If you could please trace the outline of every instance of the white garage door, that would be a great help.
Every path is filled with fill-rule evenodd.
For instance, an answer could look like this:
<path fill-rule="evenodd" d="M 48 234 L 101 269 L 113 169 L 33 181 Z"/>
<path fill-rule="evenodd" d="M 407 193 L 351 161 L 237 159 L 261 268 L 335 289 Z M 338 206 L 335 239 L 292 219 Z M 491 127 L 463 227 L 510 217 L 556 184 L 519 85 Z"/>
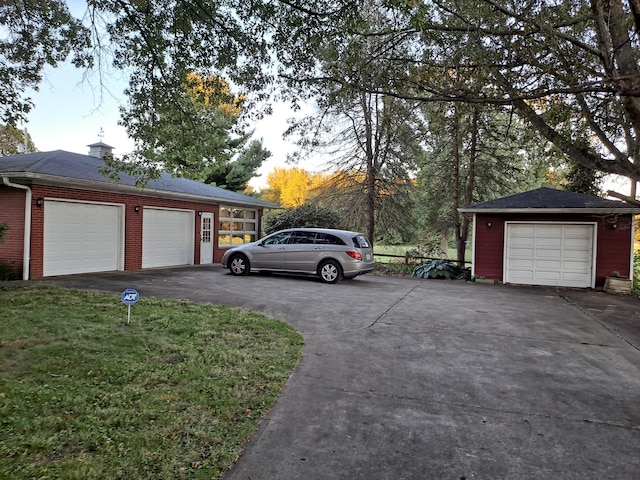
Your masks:
<path fill-rule="evenodd" d="M 511 223 L 506 223 L 505 263 L 505 282 L 522 284 L 576 287 L 593 287 L 594 277 L 593 273 L 594 253 L 594 225 L 590 224 Z"/>
<path fill-rule="evenodd" d="M 46 200 L 44 206 L 44 254 L 43 275 L 47 276 L 119 270 L 123 270 L 123 241 L 123 207 L 118 205 L 70 202 Z"/>
<path fill-rule="evenodd" d="M 194 212 L 190 211 L 163 209 L 145 207 L 143 215 L 143 242 L 142 265 L 145 268 L 193 264 L 194 234 Z"/>

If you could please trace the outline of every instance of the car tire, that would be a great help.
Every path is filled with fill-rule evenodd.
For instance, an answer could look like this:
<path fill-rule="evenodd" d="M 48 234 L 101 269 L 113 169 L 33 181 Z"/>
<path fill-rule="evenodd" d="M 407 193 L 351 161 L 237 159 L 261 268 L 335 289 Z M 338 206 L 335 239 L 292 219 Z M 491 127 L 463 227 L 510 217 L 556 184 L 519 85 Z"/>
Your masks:
<path fill-rule="evenodd" d="M 318 271 L 319 276 L 321 280 L 325 283 L 332 284 L 336 283 L 342 279 L 342 269 L 340 265 L 337 261 L 333 260 L 327 260 L 320 264 Z"/>
<path fill-rule="evenodd" d="M 229 269 L 232 274 L 238 276 L 248 275 L 250 270 L 250 265 L 249 261 L 246 256 L 242 255 L 234 255 L 229 261 Z"/>

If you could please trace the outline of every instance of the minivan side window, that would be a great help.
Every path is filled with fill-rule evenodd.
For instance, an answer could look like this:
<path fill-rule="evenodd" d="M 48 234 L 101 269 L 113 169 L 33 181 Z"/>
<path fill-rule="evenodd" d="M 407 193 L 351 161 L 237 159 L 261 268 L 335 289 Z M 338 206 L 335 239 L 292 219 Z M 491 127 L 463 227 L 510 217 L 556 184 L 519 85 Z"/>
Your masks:
<path fill-rule="evenodd" d="M 315 241 L 316 244 L 331 245 L 345 245 L 345 242 L 338 237 L 328 233 L 318 232 Z"/>
<path fill-rule="evenodd" d="M 365 236 L 361 235 L 358 235 L 353 238 L 354 247 L 359 248 L 370 248 L 371 246 L 368 240 Z"/>
<path fill-rule="evenodd" d="M 313 244 L 316 236 L 316 232 L 296 231 L 293 235 L 292 239 L 288 242 L 291 244 Z"/>
<path fill-rule="evenodd" d="M 269 237 L 264 240 L 263 243 L 265 245 L 271 245 L 286 244 L 288 240 L 291 236 L 291 232 L 283 232 L 285 233 L 276 234 Z"/>

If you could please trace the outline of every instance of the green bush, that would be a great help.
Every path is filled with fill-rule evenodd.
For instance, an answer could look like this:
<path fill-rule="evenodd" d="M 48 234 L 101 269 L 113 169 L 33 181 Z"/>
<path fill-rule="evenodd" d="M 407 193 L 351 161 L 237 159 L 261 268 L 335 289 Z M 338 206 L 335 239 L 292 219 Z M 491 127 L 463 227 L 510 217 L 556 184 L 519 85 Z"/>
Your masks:
<path fill-rule="evenodd" d="M 437 260 L 432 260 L 423 264 L 416 266 L 411 276 L 422 278 L 445 279 L 460 279 L 469 280 L 471 276 L 469 268 L 464 268 L 450 260 L 441 259 Z"/>
<path fill-rule="evenodd" d="M 292 228 L 312 227 L 317 228 L 340 228 L 341 221 L 339 215 L 335 212 L 331 210 L 317 205 L 309 204 L 304 204 L 299 207 L 284 210 L 276 214 L 265 217 L 264 224 L 265 233 L 269 234 L 283 229 Z"/>
<path fill-rule="evenodd" d="M 640 248 L 636 248 L 634 252 L 634 262 L 633 283 L 633 287 L 635 291 L 640 290 Z"/>
<path fill-rule="evenodd" d="M 3 262 L 0 262 L 0 281 L 15 280 L 20 280 L 21 276 L 20 272 L 11 266 Z"/>

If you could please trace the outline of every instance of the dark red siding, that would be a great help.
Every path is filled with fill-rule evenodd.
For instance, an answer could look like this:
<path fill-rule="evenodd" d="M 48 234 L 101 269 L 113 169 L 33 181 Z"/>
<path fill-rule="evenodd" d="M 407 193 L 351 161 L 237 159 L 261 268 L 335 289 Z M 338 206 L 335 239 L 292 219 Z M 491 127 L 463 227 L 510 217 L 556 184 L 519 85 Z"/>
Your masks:
<path fill-rule="evenodd" d="M 502 281 L 503 277 L 504 239 L 505 221 L 549 221 L 566 223 L 571 222 L 597 222 L 597 228 L 596 239 L 597 243 L 596 262 L 596 285 L 600 286 L 604 284 L 606 277 L 615 272 L 628 279 L 630 275 L 630 264 L 633 253 L 631 245 L 632 223 L 632 215 L 628 214 L 620 215 L 596 215 L 550 214 L 545 215 L 535 214 L 476 214 L 475 245 L 475 258 L 474 269 L 475 275 Z"/>

